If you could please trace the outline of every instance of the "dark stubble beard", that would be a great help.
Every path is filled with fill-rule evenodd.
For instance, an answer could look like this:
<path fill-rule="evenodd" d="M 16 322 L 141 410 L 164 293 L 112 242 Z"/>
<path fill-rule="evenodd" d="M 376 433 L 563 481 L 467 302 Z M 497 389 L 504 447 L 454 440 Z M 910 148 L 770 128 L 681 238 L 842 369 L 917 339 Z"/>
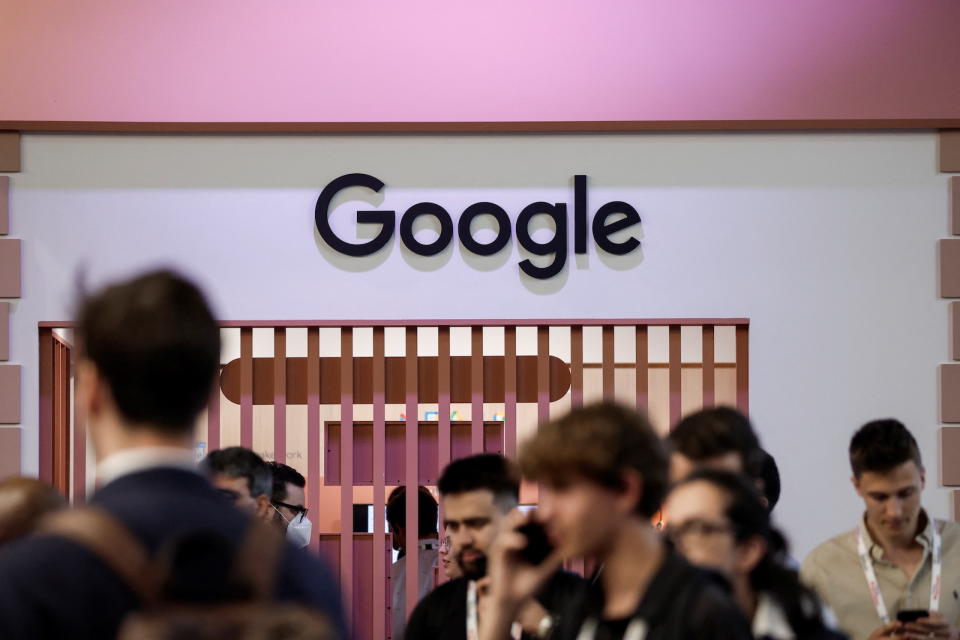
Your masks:
<path fill-rule="evenodd" d="M 463 550 L 457 556 L 456 560 L 458 565 L 461 569 L 463 576 L 469 580 L 478 580 L 486 576 L 487 570 L 487 556 L 481 553 L 479 558 L 470 562 L 465 562 L 462 556 Z M 469 550 L 476 551 L 474 548 Z"/>

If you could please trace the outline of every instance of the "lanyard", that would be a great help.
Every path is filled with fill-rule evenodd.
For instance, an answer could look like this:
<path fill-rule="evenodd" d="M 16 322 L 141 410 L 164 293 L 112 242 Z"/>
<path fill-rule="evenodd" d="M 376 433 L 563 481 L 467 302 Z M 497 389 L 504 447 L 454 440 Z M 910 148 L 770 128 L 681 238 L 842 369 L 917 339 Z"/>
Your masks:
<path fill-rule="evenodd" d="M 858 552 L 866 581 L 878 616 L 884 624 L 888 624 L 890 619 L 868 550 L 866 542 L 867 534 L 864 523 L 862 520 L 858 528 Z M 931 520 L 932 538 L 932 561 L 930 599 L 929 611 L 939 611 L 942 587 L 941 580 L 942 567 L 941 546 L 941 538 L 935 521 Z"/>
<path fill-rule="evenodd" d="M 623 640 L 645 640 L 648 630 L 645 621 L 638 617 L 634 617 L 629 623 L 623 637 Z M 576 640 L 593 640 L 596 636 L 598 625 L 596 618 L 590 618 L 583 624 Z"/>
<path fill-rule="evenodd" d="M 479 640 L 478 621 L 477 589 L 475 581 L 471 580 L 468 583 L 466 625 L 466 634 L 467 640 Z M 519 624 L 514 623 L 511 628 L 511 637 L 515 640 L 520 638 L 522 631 Z"/>

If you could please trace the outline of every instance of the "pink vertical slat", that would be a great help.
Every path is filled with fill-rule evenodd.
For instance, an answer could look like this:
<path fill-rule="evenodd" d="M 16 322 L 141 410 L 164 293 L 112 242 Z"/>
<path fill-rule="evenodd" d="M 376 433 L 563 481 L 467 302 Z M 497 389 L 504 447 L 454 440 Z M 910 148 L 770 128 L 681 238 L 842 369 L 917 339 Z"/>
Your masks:
<path fill-rule="evenodd" d="M 505 432 L 504 436 L 505 442 L 505 456 L 513 459 L 516 455 L 517 438 L 516 434 L 517 410 L 517 387 L 516 326 L 505 326 L 504 337 L 505 357 L 504 361 L 505 409 Z"/>
<path fill-rule="evenodd" d="M 602 326 L 602 387 L 604 400 L 609 401 L 613 401 L 615 396 L 614 357 L 614 327 L 610 326 Z"/>
<path fill-rule="evenodd" d="M 241 392 L 240 415 L 240 436 L 241 446 L 252 449 L 253 433 L 253 369 L 252 346 L 252 328 L 240 328 L 240 382 Z"/>
<path fill-rule="evenodd" d="M 745 325 L 737 325 L 736 330 L 736 382 L 737 408 L 745 414 L 749 414 L 749 340 L 748 327 Z"/>
<path fill-rule="evenodd" d="M 208 404 L 207 423 L 207 452 L 219 449 L 220 445 L 220 404 L 221 400 L 220 377 L 220 367 L 218 370 Z"/>
<path fill-rule="evenodd" d="M 677 325 L 669 325 L 669 416 L 671 429 L 678 423 L 681 417 L 681 400 L 682 396 L 681 385 L 681 327 Z"/>
<path fill-rule="evenodd" d="M 646 325 L 636 327 L 636 358 L 635 363 L 636 385 L 636 409 L 646 412 L 648 404 L 648 375 L 649 371 L 648 350 L 648 329 Z"/>
<path fill-rule="evenodd" d="M 483 411 L 484 407 L 483 389 L 484 385 L 483 346 L 483 328 L 474 326 L 471 330 L 471 450 L 473 454 L 483 453 L 484 419 Z"/>
<path fill-rule="evenodd" d="M 550 384 L 549 355 L 549 329 L 545 326 L 537 326 L 538 351 L 537 355 L 538 419 L 538 424 L 541 424 L 549 420 L 549 388 Z"/>
<path fill-rule="evenodd" d="M 386 632 L 386 568 L 384 560 L 385 536 L 384 524 L 385 490 L 385 332 L 384 327 L 374 327 L 373 332 L 373 376 L 372 380 L 373 398 L 373 501 L 374 510 L 373 557 L 373 617 L 372 624 L 373 638 L 386 638 Z"/>
<path fill-rule="evenodd" d="M 55 400 L 54 341 L 52 329 L 42 327 L 39 331 L 39 404 L 38 408 L 39 438 L 39 478 L 48 483 L 52 483 L 53 477 L 53 442 L 52 444 L 55 418 L 53 407 Z"/>
<path fill-rule="evenodd" d="M 406 403 L 405 446 L 406 524 L 409 535 L 407 550 L 405 557 L 405 573 L 406 577 L 405 592 L 406 615 L 409 616 L 418 601 L 418 574 L 419 556 L 417 544 L 418 536 L 412 532 L 417 532 L 418 514 L 418 506 L 419 466 L 418 461 L 419 429 L 417 328 L 408 325 L 405 329 L 406 344 L 405 359 L 405 393 Z"/>
<path fill-rule="evenodd" d="M 310 327 L 308 331 L 308 355 L 307 378 L 308 400 L 307 406 L 308 448 L 307 460 L 308 466 L 308 490 L 307 495 L 308 509 L 314 513 L 319 513 L 320 506 L 319 493 L 321 484 L 320 465 L 323 453 L 323 440 L 320 421 L 320 344 L 318 327 Z M 315 553 L 319 551 L 319 538 L 314 536 L 309 546 Z"/>
<path fill-rule="evenodd" d="M 703 403 L 704 407 L 711 407 L 715 405 L 715 373 L 714 350 L 714 327 L 711 325 L 705 325 L 702 330 L 702 357 Z"/>
<path fill-rule="evenodd" d="M 442 471 L 449 464 L 451 455 L 450 408 L 451 371 L 450 348 L 450 328 L 445 326 L 438 329 L 438 470 Z"/>
<path fill-rule="evenodd" d="M 278 328 L 274 327 L 274 334 L 274 460 L 286 464 L 286 337 L 286 329 L 282 327 Z"/>
<path fill-rule="evenodd" d="M 573 408 L 581 407 L 583 404 L 583 326 L 572 326 L 570 346 L 571 362 L 570 370 L 571 374 L 571 403 Z"/>
<path fill-rule="evenodd" d="M 74 393 L 73 403 L 74 407 L 73 461 L 73 504 L 81 504 L 85 502 L 86 496 L 86 447 L 87 441 L 86 418 L 80 407 L 76 393 Z M 71 367 L 74 373 L 73 379 L 76 380 L 75 373 L 75 367 Z"/>
<path fill-rule="evenodd" d="M 340 331 L 341 419 L 341 457 L 340 461 L 341 475 L 341 506 L 340 579 L 345 599 L 348 616 L 352 616 L 354 595 L 353 584 L 354 573 L 353 560 L 353 488 L 354 484 L 353 457 L 353 328 L 343 326 Z"/>

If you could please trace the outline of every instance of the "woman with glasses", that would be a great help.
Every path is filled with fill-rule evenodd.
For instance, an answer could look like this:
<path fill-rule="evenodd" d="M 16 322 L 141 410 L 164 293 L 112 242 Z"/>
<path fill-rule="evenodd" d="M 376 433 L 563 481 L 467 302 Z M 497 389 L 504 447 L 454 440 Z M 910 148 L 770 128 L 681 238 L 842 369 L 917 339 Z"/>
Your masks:
<path fill-rule="evenodd" d="M 842 638 L 843 636 L 829 629 L 823 618 L 821 604 L 814 593 L 800 583 L 797 572 L 784 566 L 787 551 L 785 540 L 771 525 L 768 514 L 754 486 L 744 477 L 724 471 L 700 469 L 676 485 L 668 496 L 664 506 L 667 536 L 681 553 L 693 564 L 716 571 L 730 583 L 736 601 L 752 625 L 755 638 L 771 640 L 805 640 Z"/>

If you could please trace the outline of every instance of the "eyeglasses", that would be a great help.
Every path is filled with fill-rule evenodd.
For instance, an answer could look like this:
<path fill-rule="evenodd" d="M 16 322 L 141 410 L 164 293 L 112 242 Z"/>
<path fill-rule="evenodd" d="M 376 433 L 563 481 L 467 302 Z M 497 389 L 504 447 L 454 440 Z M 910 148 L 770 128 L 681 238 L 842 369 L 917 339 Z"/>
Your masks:
<path fill-rule="evenodd" d="M 703 539 L 712 537 L 723 534 L 732 534 L 734 531 L 734 527 L 727 523 L 713 522 L 701 519 L 691 519 L 679 525 L 672 525 L 668 524 L 664 530 L 667 537 L 676 542 L 693 539 Z"/>
<path fill-rule="evenodd" d="M 292 511 L 295 515 L 291 518 L 291 522 L 301 522 L 305 517 L 309 509 L 301 505 L 294 505 L 275 500 L 271 503 L 276 507 L 283 507 Z"/>

